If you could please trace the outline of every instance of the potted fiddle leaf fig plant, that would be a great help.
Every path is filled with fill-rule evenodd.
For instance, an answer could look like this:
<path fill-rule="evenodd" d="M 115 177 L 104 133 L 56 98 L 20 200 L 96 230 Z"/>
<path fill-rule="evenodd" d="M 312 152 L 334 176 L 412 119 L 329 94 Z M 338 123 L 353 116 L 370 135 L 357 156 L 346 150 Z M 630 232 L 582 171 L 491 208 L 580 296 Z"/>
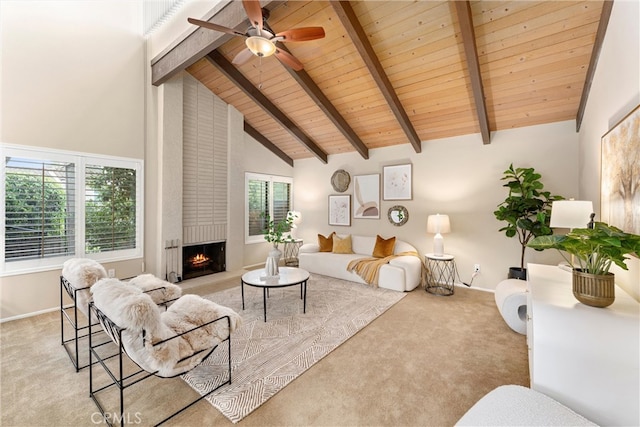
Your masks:
<path fill-rule="evenodd" d="M 615 298 L 615 275 L 609 271 L 613 264 L 617 265 L 624 270 L 628 270 L 625 254 L 640 256 L 640 236 L 624 232 L 618 228 L 602 222 L 594 222 L 592 228 L 577 228 L 564 235 L 539 236 L 531 240 L 528 246 L 537 250 L 552 249 L 557 249 L 573 269 L 573 293 L 577 300 L 585 304 L 596 307 L 605 307 L 613 303 Z M 568 258 L 563 252 L 573 256 Z"/>
<path fill-rule="evenodd" d="M 526 272 L 524 260 L 527 245 L 532 238 L 552 234 L 552 229 L 549 227 L 552 201 L 565 199 L 561 196 L 553 195 L 548 191 L 544 191 L 544 186 L 540 179 L 541 175 L 532 168 L 514 168 L 512 163 L 503 174 L 502 180 L 507 182 L 502 186 L 509 188 L 508 197 L 496 207 L 499 207 L 494 213 L 497 220 L 506 222 L 506 225 L 498 230 L 505 232 L 506 236 L 510 238 L 517 236 L 521 246 L 520 261 L 520 266 L 509 268 L 509 278 L 515 278 L 526 280 Z"/>

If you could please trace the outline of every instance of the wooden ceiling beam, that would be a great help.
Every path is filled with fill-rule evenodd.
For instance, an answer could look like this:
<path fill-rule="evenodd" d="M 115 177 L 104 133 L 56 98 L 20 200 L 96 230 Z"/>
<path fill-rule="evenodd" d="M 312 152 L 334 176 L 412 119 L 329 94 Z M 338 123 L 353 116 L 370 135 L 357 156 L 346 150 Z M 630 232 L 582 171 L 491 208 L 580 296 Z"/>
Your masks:
<path fill-rule="evenodd" d="M 598 27 L 588 68 L 576 118 L 576 132 L 579 132 L 583 118 L 595 71 L 608 25 L 614 1 L 612 0 L 605 0 L 603 4 Z"/>
<path fill-rule="evenodd" d="M 233 36 L 204 28 L 192 26 L 196 29 L 187 36 L 155 57 L 151 62 L 152 84 L 158 86 L 199 60 L 232 38 Z M 248 19 L 241 1 L 221 0 L 209 13 L 203 20 L 237 30 L 244 33 L 249 25 Z M 272 10 L 284 1 L 277 1 L 261 0 L 262 7 Z"/>
<path fill-rule="evenodd" d="M 296 71 L 289 67 L 285 66 L 284 67 L 306 93 L 311 97 L 318 106 L 334 124 L 347 140 L 360 154 L 365 159 L 369 159 L 369 152 L 367 147 L 347 122 L 304 69 L 300 71 Z M 278 48 L 289 53 L 291 52 L 283 45 L 279 42 Z"/>
<path fill-rule="evenodd" d="M 218 51 L 215 50 L 207 55 L 206 59 L 219 70 L 268 114 L 318 158 L 325 164 L 328 162 L 327 154 L 308 136 L 304 132 L 241 73 Z"/>
<path fill-rule="evenodd" d="M 287 155 L 268 139 L 245 121 L 244 122 L 244 131 L 265 147 L 275 154 L 281 159 L 291 166 L 294 167 L 294 162 L 292 158 Z"/>
<path fill-rule="evenodd" d="M 476 108 L 477 117 L 481 133 L 483 144 L 490 144 L 490 131 L 482 78 L 479 63 L 471 9 L 469 1 L 454 1 L 455 6 L 462 35 L 464 50 Z"/>
<path fill-rule="evenodd" d="M 348 1 L 330 1 L 330 3 L 366 65 L 370 73 L 383 95 L 385 99 L 410 142 L 417 153 L 421 153 L 421 141 L 384 70 L 351 6 Z"/>

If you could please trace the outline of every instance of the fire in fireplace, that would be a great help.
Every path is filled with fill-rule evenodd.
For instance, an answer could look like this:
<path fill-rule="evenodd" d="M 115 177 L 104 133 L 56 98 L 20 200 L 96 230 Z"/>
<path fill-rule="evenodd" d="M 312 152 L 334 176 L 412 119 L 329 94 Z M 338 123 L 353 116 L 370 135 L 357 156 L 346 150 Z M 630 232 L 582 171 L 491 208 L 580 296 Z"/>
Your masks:
<path fill-rule="evenodd" d="M 199 244 L 187 246 L 183 246 L 183 278 L 187 279 L 206 275 L 224 271 L 226 270 L 225 257 L 225 242 L 212 242 L 214 243 Z"/>

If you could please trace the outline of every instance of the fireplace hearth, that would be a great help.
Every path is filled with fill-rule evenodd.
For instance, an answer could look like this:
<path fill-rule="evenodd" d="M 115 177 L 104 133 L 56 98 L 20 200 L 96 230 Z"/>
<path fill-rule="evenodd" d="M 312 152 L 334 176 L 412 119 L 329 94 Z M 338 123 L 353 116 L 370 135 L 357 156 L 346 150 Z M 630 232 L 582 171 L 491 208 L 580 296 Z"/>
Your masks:
<path fill-rule="evenodd" d="M 208 243 L 183 246 L 182 256 L 183 262 L 183 279 L 188 279 L 216 273 L 226 271 L 225 242 L 214 242 Z"/>

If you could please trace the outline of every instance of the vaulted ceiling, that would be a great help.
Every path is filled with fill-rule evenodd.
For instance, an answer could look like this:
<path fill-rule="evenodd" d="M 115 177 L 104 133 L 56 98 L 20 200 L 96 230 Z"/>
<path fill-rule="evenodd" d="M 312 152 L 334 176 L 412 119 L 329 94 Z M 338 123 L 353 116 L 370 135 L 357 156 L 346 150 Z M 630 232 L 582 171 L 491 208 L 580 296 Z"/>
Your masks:
<path fill-rule="evenodd" d="M 276 32 L 299 27 L 322 26 L 327 34 L 323 39 L 277 45 L 295 56 L 304 66 L 303 71 L 295 71 L 279 62 L 276 57 L 254 58 L 239 66 L 231 63 L 236 54 L 245 48 L 244 39 L 195 26 L 192 33 L 152 61 L 153 84 L 158 85 L 185 69 L 220 98 L 244 114 L 246 131 L 287 162 L 314 156 L 326 163 L 328 155 L 356 151 L 366 159 L 370 149 L 408 143 L 417 152 L 421 152 L 421 141 L 478 133 L 478 143 L 490 144 L 492 131 L 575 119 L 579 128 L 598 54 L 611 9 L 611 1 L 331 1 L 309 1 L 261 1 L 262 6 L 270 12 L 268 23 Z M 249 25 L 241 1 L 227 1 L 219 4 L 210 16 L 193 17 L 245 32 Z"/>

